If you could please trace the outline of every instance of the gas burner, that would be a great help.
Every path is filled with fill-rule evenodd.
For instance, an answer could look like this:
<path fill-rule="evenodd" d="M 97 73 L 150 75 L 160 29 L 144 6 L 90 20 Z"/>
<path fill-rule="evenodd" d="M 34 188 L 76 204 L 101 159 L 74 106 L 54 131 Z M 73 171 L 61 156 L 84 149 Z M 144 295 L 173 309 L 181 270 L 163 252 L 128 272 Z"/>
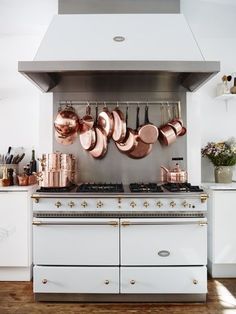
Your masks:
<path fill-rule="evenodd" d="M 129 185 L 131 193 L 132 192 L 136 192 L 138 193 L 142 192 L 146 193 L 147 192 L 156 193 L 163 192 L 162 187 L 158 185 L 155 183 L 146 183 L 148 184 L 140 183 L 132 183 Z"/>
<path fill-rule="evenodd" d="M 59 193 L 64 193 L 72 191 L 76 186 L 77 185 L 69 185 L 71 186 L 63 187 L 41 187 L 35 192 L 48 193 L 52 192 Z"/>
<path fill-rule="evenodd" d="M 162 185 L 162 187 L 163 187 L 167 190 L 171 192 L 203 192 L 203 188 L 202 190 L 199 186 L 193 186 L 189 183 L 167 183 Z"/>
<path fill-rule="evenodd" d="M 85 183 L 87 184 L 82 184 L 78 186 L 76 192 L 83 193 L 83 192 L 88 193 L 120 193 L 124 192 L 123 184 L 121 183 L 118 184 L 114 183 Z"/>

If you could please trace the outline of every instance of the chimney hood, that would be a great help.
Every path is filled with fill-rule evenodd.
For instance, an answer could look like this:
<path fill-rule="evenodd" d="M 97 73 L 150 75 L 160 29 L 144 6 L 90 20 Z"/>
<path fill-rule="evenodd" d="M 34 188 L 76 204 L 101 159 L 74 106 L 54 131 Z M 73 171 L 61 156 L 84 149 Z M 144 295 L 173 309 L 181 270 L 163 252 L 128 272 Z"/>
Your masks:
<path fill-rule="evenodd" d="M 183 91 L 195 91 L 220 70 L 220 62 L 214 61 L 206 61 L 183 14 L 177 13 L 165 14 L 136 13 L 132 14 L 61 14 L 54 17 L 42 41 L 33 61 L 19 61 L 18 70 L 40 88 L 43 92 L 77 92 L 108 91 L 131 92 L 136 91 L 147 92 L 164 91 L 168 92 Z"/>

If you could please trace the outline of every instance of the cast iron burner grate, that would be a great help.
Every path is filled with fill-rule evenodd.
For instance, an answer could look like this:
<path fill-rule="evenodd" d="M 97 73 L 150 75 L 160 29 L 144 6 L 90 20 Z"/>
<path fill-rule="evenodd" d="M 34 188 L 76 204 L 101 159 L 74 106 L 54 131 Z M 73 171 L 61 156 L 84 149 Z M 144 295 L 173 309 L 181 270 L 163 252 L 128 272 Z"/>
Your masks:
<path fill-rule="evenodd" d="M 167 183 L 162 185 L 165 189 L 171 192 L 203 192 L 203 188 L 202 190 L 199 186 L 194 186 L 189 183 Z"/>
<path fill-rule="evenodd" d="M 140 183 L 132 183 L 128 186 L 130 187 L 130 191 L 135 193 L 135 192 L 139 193 L 141 192 L 148 193 L 146 192 L 156 193 L 163 192 L 162 187 L 158 185 L 155 183 L 146 183 L 148 184 Z"/>
<path fill-rule="evenodd" d="M 82 184 L 79 186 L 77 188 L 76 192 L 83 193 L 105 193 L 123 193 L 124 191 L 123 184 L 121 183 L 96 183 L 98 184 L 92 183 L 85 183 L 87 184 Z"/>
<path fill-rule="evenodd" d="M 58 193 L 64 193 L 72 191 L 72 190 L 77 186 L 73 184 L 68 186 L 55 188 L 56 187 L 47 188 L 43 187 L 39 188 L 36 192 L 47 193 L 51 193 L 49 192 L 55 193 L 53 192 Z"/>

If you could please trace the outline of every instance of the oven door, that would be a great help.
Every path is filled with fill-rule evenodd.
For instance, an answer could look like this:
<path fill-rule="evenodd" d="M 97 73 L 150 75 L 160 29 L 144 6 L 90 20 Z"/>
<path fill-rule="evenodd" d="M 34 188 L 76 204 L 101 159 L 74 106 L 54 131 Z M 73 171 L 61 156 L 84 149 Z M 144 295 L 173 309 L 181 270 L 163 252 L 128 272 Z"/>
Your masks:
<path fill-rule="evenodd" d="M 119 223 L 118 219 L 83 219 L 51 218 L 46 219 L 35 219 L 33 222 L 33 236 L 34 252 L 33 254 L 34 264 L 41 265 L 79 265 L 83 266 L 92 265 L 119 265 Z"/>
<path fill-rule="evenodd" d="M 206 218 L 202 219 L 196 218 L 162 218 L 160 219 L 137 219 L 121 220 L 121 265 L 127 266 L 150 265 L 200 265 L 205 265 L 207 261 L 207 222 Z"/>

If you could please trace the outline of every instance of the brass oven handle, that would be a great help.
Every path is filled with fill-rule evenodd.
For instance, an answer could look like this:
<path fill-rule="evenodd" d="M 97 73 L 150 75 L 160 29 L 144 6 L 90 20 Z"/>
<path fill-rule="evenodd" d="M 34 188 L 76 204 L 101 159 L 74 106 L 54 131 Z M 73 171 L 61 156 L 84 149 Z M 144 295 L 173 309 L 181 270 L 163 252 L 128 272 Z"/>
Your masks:
<path fill-rule="evenodd" d="M 117 226 L 119 225 L 118 221 L 99 222 L 72 222 L 74 221 L 68 222 L 63 222 L 45 221 L 33 221 L 32 224 L 36 226 L 47 225 L 89 225 L 106 225 Z"/>
<path fill-rule="evenodd" d="M 121 226 L 139 225 L 194 225 L 198 224 L 199 226 L 203 226 L 207 225 L 207 222 L 205 221 L 180 221 L 170 222 L 172 221 L 164 222 L 136 222 L 126 221 L 122 221 L 121 224 Z"/>

